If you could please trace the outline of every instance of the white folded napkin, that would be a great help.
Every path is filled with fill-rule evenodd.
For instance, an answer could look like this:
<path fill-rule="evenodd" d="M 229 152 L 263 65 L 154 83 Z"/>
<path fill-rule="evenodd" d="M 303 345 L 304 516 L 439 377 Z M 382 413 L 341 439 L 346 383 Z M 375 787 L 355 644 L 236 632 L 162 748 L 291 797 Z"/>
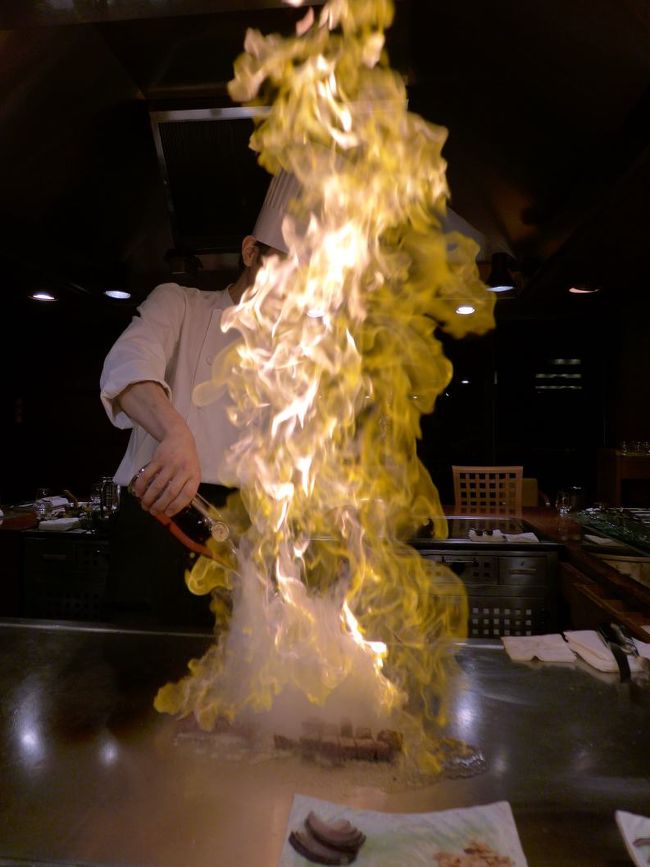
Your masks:
<path fill-rule="evenodd" d="M 644 642 L 637 639 L 633 637 L 633 641 L 636 647 L 639 654 L 642 658 L 650 660 L 650 642 Z"/>
<path fill-rule="evenodd" d="M 564 634 L 571 648 L 585 661 L 590 665 L 600 671 L 607 672 L 618 672 L 618 665 L 613 654 L 595 630 L 578 630 L 576 631 L 565 631 Z M 641 671 L 641 662 L 636 658 L 628 655 L 628 660 L 631 672 Z"/>
<path fill-rule="evenodd" d="M 65 518 L 67 517 L 40 521 L 38 527 L 39 530 L 54 532 L 64 532 L 76 528 L 80 526 L 80 522 L 78 518 L 73 517 Z"/>
<path fill-rule="evenodd" d="M 48 496 L 42 498 L 41 501 L 49 504 L 52 509 L 63 508 L 71 504 L 66 497 L 58 496 Z"/>
<path fill-rule="evenodd" d="M 650 850 L 647 845 L 643 846 L 634 845 L 636 840 L 650 838 L 650 818 L 636 814 L 633 814 L 625 811 L 617 810 L 615 813 L 615 819 L 629 855 L 634 863 L 638 867 L 645 867 L 648 863 L 648 853 Z"/>
<path fill-rule="evenodd" d="M 543 662 L 572 662 L 577 658 L 560 634 L 549 634 L 536 636 L 502 636 L 501 640 L 507 653 L 513 661 L 529 661 L 536 657 Z"/>
<path fill-rule="evenodd" d="M 516 533 L 510 534 L 506 533 L 505 537 L 508 542 L 527 542 L 538 543 L 539 541 L 538 537 L 532 532 L 525 532 L 523 533 Z"/>

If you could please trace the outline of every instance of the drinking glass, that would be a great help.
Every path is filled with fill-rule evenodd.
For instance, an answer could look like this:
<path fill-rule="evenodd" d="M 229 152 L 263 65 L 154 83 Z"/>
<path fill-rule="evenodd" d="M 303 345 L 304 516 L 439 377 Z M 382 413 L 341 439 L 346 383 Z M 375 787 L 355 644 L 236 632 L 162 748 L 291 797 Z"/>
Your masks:
<path fill-rule="evenodd" d="M 51 494 L 49 489 L 45 487 L 37 488 L 33 508 L 39 520 L 42 520 L 48 517 L 52 509 L 51 504 L 46 500 Z"/>
<path fill-rule="evenodd" d="M 571 509 L 571 497 L 569 492 L 565 490 L 558 490 L 555 501 L 555 507 L 561 516 L 565 516 L 568 515 Z"/>

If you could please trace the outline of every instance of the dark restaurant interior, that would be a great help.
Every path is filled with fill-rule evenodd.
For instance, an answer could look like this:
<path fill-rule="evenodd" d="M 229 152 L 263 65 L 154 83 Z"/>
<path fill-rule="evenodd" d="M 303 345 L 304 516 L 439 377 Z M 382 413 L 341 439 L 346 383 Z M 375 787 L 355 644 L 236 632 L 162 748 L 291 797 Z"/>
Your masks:
<path fill-rule="evenodd" d="M 645 338 L 648 309 L 647 211 L 649 118 L 647 5 L 641 2 L 592 6 L 557 1 L 536 6 L 401 2 L 387 38 L 391 64 L 407 78 L 410 109 L 450 131 L 445 147 L 452 208 L 487 238 L 480 268 L 487 279 L 492 253 L 503 254 L 516 288 L 497 299 L 497 329 L 481 338 L 446 342 L 455 377 L 426 425 L 420 452 L 445 500 L 451 496 L 450 464 L 521 464 L 551 498 L 562 485 L 581 485 L 593 501 L 597 499 L 597 450 L 648 438 L 648 355 Z M 84 499 L 94 479 L 114 472 L 126 440 L 106 422 L 96 394 L 103 357 L 140 302 L 158 282 L 191 279 L 192 257 L 204 258 L 201 285 L 226 285 L 242 235 L 250 230 L 267 181 L 246 143 L 252 127 L 250 120 L 190 120 L 158 125 L 166 137 L 159 158 L 154 137 L 156 112 L 233 107 L 225 89 L 248 26 L 288 33 L 301 12 L 278 3 L 216 3 L 4 3 L 0 15 L 3 37 L 2 236 L 4 359 L 2 422 L 5 443 L 0 494 L 6 503 L 27 500 L 38 486 L 69 489 Z M 539 388 L 564 382 L 538 378 L 554 373 L 555 359 L 579 359 L 577 389 Z M 647 483 L 639 490 L 630 485 L 628 506 L 647 504 Z M 57 303 L 35 302 L 29 297 L 37 290 L 55 293 Z M 105 289 L 129 290 L 126 302 L 107 299 Z"/>
<path fill-rule="evenodd" d="M 406 84 L 409 110 L 449 130 L 444 148 L 451 209 L 479 242 L 478 272 L 495 296 L 495 329 L 460 339 L 439 334 L 454 375 L 423 423 L 417 450 L 450 517 L 448 541 L 412 540 L 425 558 L 448 563 L 468 588 L 468 637 L 500 644 L 500 638 L 597 629 L 614 620 L 631 640 L 650 640 L 650 216 L 650 5 L 644 0 L 493 0 L 395 0 L 395 21 L 387 32 L 387 56 Z M 248 143 L 253 127 L 251 112 L 232 102 L 227 88 L 248 27 L 290 35 L 312 0 L 298 8 L 278 0 L 3 0 L 0 4 L 0 365 L 0 507 L 0 618 L 6 623 L 111 624 L 111 542 L 120 493 L 110 483 L 127 445 L 129 431 L 112 427 L 99 400 L 99 379 L 106 354 L 154 287 L 168 281 L 207 290 L 225 289 L 238 273 L 241 238 L 251 231 L 269 180 Z M 642 744 L 647 742 L 648 675 L 628 707 L 618 691 L 631 676 L 610 644 L 617 666 L 592 686 L 600 701 L 614 700 L 628 728 L 608 757 L 586 755 L 579 798 L 592 799 L 593 812 L 564 800 L 561 776 L 548 787 L 563 808 L 544 807 L 545 832 L 536 811 L 518 803 L 515 815 L 531 865 L 624 865 L 624 850 L 613 829 L 600 831 L 580 850 L 614 801 L 590 780 L 620 774 L 619 804 L 639 811 L 649 778 Z M 228 844 L 214 862 L 200 844 L 191 857 L 164 833 L 158 846 L 153 829 L 118 843 L 95 823 L 96 838 L 63 842 L 46 828 L 31 838 L 10 826 L 27 802 L 19 799 L 0 821 L 0 857 L 83 858 L 90 864 L 272 865 L 244 840 L 242 860 L 228 861 Z M 151 684 L 180 674 L 201 628 L 180 608 L 174 628 L 190 643 L 176 649 L 150 644 L 131 673 L 122 646 L 110 661 L 115 730 L 149 716 Z M 523 492 L 516 510 L 469 517 L 459 512 L 452 467 L 521 468 Z M 43 496 L 68 497 L 69 505 L 95 503 L 70 533 L 43 532 L 34 502 Z M 502 789 L 477 788 L 479 799 L 544 799 L 527 782 L 522 794 L 505 771 Z M 599 725 L 587 689 L 584 708 L 571 706 L 565 725 L 585 712 L 585 727 Z M 531 701 L 543 716 L 554 703 L 551 681 Z M 435 806 L 463 807 L 468 788 L 435 801 Z M 576 748 L 568 730 L 558 728 L 558 757 Z M 71 715 L 94 732 L 95 719 L 73 701 Z M 562 809 L 577 823 L 568 838 L 555 822 Z M 130 627 L 164 628 L 133 610 Z M 607 744 L 615 734 L 594 729 L 584 739 Z M 521 620 L 504 619 L 504 606 L 521 604 Z M 423 805 L 415 797 L 393 803 L 396 812 Z M 173 800 L 156 793 L 162 813 L 173 815 Z M 501 548 L 486 534 L 513 533 Z M 65 671 L 75 678 L 83 646 Z M 77 681 L 92 674 L 94 648 Z M 534 751 L 524 763 L 547 762 L 546 753 Z M 180 814 L 191 827 L 190 809 L 183 800 Z M 140 807 L 149 795 L 133 784 Z M 23 638 L 26 657 L 40 654 Z M 271 836 L 268 851 L 277 855 L 279 842 Z M 512 722 L 512 745 L 523 735 Z"/>

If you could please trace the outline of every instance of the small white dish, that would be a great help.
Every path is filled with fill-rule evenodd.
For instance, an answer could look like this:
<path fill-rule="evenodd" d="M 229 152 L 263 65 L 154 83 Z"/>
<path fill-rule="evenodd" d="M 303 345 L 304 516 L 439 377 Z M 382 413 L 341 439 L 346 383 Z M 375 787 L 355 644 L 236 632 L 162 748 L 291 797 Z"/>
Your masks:
<path fill-rule="evenodd" d="M 650 838 L 650 818 L 618 810 L 615 814 L 615 819 L 631 859 L 637 867 L 648 867 L 650 856 L 650 845 L 640 846 L 635 846 L 634 841 L 639 839 Z"/>

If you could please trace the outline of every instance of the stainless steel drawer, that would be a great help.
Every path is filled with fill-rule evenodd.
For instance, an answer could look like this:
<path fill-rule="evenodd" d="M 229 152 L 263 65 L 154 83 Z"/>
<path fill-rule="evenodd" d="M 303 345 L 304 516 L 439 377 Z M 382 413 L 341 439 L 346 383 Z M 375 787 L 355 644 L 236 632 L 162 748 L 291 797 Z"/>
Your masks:
<path fill-rule="evenodd" d="M 466 585 L 473 586 L 478 584 L 485 585 L 497 585 L 498 579 L 497 560 L 492 556 L 468 554 L 457 554 L 453 552 L 437 553 L 421 552 L 426 559 L 441 562 L 462 579 Z"/>
<path fill-rule="evenodd" d="M 548 562 L 546 557 L 540 556 L 506 556 L 498 558 L 499 584 L 521 587 L 528 587 L 544 585 L 548 582 Z"/>

